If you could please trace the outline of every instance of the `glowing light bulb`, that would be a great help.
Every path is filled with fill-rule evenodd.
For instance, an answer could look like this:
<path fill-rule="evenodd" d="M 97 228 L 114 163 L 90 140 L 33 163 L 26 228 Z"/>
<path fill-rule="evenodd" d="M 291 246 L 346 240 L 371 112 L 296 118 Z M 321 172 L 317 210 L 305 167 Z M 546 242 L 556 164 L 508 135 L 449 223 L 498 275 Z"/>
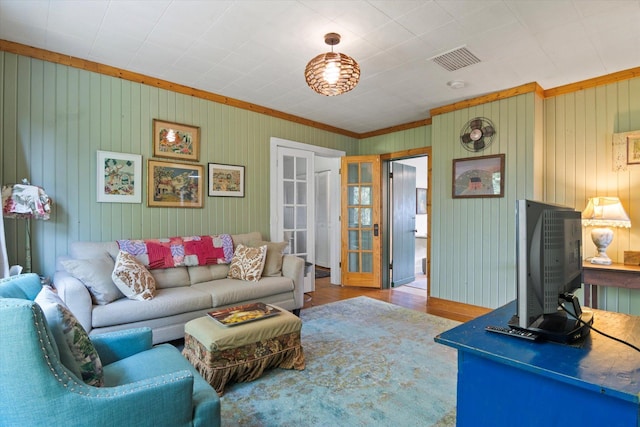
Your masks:
<path fill-rule="evenodd" d="M 336 83 L 339 79 L 340 75 L 340 65 L 336 62 L 332 61 L 327 64 L 325 69 L 323 73 L 323 79 L 328 83 L 332 85 Z"/>

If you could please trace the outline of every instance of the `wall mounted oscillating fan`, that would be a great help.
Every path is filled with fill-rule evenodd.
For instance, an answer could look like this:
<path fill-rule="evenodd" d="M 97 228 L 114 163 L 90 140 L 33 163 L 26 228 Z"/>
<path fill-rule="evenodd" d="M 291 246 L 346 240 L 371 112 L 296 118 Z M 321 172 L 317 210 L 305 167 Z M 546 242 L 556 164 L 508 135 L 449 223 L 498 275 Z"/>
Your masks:
<path fill-rule="evenodd" d="M 467 150 L 473 152 L 481 151 L 490 145 L 496 132 L 494 125 L 489 119 L 482 117 L 476 117 L 468 122 L 462 129 L 460 136 L 461 145 Z"/>

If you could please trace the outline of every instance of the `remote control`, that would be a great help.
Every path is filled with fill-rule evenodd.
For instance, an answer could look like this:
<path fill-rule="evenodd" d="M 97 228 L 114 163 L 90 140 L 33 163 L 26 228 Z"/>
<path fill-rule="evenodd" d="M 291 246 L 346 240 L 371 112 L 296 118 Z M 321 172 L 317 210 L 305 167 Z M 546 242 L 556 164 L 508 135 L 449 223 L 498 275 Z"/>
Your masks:
<path fill-rule="evenodd" d="M 485 327 L 486 331 L 498 333 L 529 340 L 534 341 L 538 339 L 539 335 L 535 333 L 523 330 L 513 328 L 496 326 L 489 325 Z"/>

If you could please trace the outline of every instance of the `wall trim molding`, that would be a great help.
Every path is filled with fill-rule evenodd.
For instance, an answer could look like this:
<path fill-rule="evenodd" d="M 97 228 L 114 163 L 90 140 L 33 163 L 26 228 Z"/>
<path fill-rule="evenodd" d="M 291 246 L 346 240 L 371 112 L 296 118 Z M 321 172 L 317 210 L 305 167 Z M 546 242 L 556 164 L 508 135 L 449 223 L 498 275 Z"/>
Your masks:
<path fill-rule="evenodd" d="M 433 116 L 527 93 L 534 92 L 542 98 L 549 98 L 634 78 L 640 77 L 640 67 L 633 68 L 545 90 L 538 83 L 533 82 L 481 96 L 438 107 L 430 110 L 430 117 L 412 122 L 363 133 L 358 133 L 325 124 L 255 104 L 156 78 L 114 67 L 18 43 L 0 39 L 0 50 L 11 53 L 94 72 L 192 96 L 307 126 L 350 137 L 359 140 L 424 126 L 431 125 Z"/>
<path fill-rule="evenodd" d="M 427 313 L 463 322 L 466 322 L 480 316 L 490 312 L 492 309 L 454 301 L 432 297 L 428 297 L 427 302 Z"/>
<path fill-rule="evenodd" d="M 532 82 L 504 90 L 477 97 L 436 108 L 430 110 L 431 117 L 438 115 L 487 103 L 504 99 L 523 94 L 534 92 L 542 96 L 543 90 L 536 82 Z"/>
<path fill-rule="evenodd" d="M 640 67 L 638 67 L 629 69 L 601 76 L 561 86 L 545 90 L 544 91 L 544 98 L 549 98 L 583 90 L 591 88 L 610 84 L 625 80 L 629 80 L 640 76 Z"/>
<path fill-rule="evenodd" d="M 269 108 L 213 93 L 134 72 L 66 55 L 5 40 L 0 40 L 0 51 L 2 51 L 72 67 L 134 82 L 191 96 L 273 117 L 354 138 L 359 140 L 359 134 L 354 132 L 328 125 Z"/>
<path fill-rule="evenodd" d="M 424 119 L 413 122 L 393 126 L 386 128 L 363 133 L 359 134 L 359 139 L 364 139 L 396 132 L 415 128 L 430 125 L 432 124 L 432 118 L 431 117 Z"/>

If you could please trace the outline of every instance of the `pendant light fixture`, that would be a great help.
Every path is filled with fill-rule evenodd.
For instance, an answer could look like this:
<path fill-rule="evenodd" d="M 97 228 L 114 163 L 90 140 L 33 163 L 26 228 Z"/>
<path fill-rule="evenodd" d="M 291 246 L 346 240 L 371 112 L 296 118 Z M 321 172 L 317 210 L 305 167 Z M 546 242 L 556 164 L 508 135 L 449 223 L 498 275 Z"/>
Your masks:
<path fill-rule="evenodd" d="M 305 75 L 306 81 L 310 88 L 320 94 L 328 96 L 333 96 L 342 94 L 351 90 L 357 85 L 360 77 L 360 68 L 357 62 L 352 58 L 345 54 L 333 52 L 333 46 L 337 45 L 340 41 L 340 35 L 336 33 L 329 33 L 325 35 L 325 43 L 331 46 L 331 52 L 321 54 L 312 59 L 307 65 L 305 69 Z"/>

